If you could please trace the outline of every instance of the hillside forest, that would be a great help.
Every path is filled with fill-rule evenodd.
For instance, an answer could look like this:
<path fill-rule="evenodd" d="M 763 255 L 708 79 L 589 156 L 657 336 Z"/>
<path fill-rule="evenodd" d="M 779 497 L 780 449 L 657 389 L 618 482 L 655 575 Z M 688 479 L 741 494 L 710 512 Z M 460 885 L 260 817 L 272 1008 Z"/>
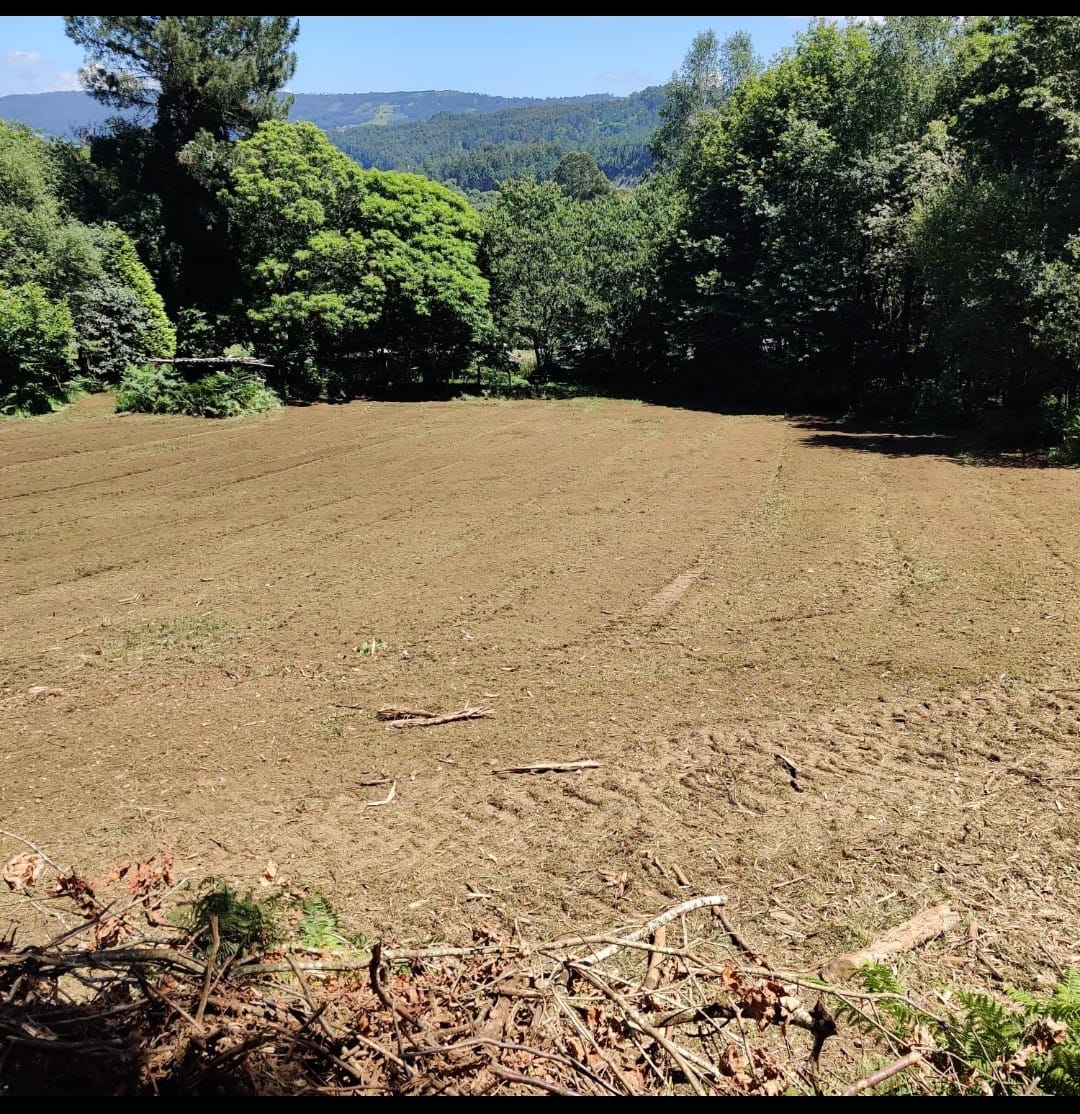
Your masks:
<path fill-rule="evenodd" d="M 554 106 L 506 105 L 476 121 L 516 112 L 500 143 L 439 144 L 446 113 L 395 128 L 340 127 L 334 141 L 313 121 L 288 121 L 298 22 L 289 16 L 65 16 L 67 34 L 85 50 L 84 87 L 109 113 L 107 121 L 71 140 L 0 120 L 0 411 L 9 416 L 48 412 L 85 391 L 115 391 L 117 409 L 227 417 L 274 406 L 365 397 L 436 398 L 461 393 L 536 395 L 585 391 L 778 411 L 945 424 L 1044 450 L 1059 463 L 1080 463 L 1080 16 L 902 16 L 842 24 L 820 18 L 782 54 L 763 62 L 747 35 L 696 35 L 673 79 L 600 129 L 583 106 L 579 129 L 555 147 L 532 126 Z"/>

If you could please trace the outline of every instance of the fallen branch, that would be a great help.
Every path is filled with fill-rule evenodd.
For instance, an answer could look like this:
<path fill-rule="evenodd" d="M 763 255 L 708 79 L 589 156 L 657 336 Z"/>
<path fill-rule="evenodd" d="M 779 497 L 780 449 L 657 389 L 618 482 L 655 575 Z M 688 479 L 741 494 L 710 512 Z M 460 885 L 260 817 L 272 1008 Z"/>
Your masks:
<path fill-rule="evenodd" d="M 917 1050 L 911 1052 L 889 1065 L 871 1074 L 861 1078 L 844 1090 L 841 1096 L 853 1096 L 873 1087 L 899 1073 L 921 1062 L 922 1054 Z"/>
<path fill-rule="evenodd" d="M 718 906 L 711 910 L 715 916 L 719 918 L 724 929 L 734 945 L 741 950 L 746 957 L 752 962 L 758 962 L 767 970 L 773 970 L 763 953 L 750 947 L 726 916 L 722 908 Z"/>
<path fill-rule="evenodd" d="M 396 718 L 388 725 L 396 728 L 433 726 L 461 720 L 486 717 L 494 714 L 493 709 L 486 707 L 474 707 L 467 705 L 458 711 L 440 715 L 429 715 L 413 718 Z"/>
<path fill-rule="evenodd" d="M 529 1085 L 552 1094 L 565 1097 L 585 1097 L 579 1092 L 566 1088 L 547 1080 L 530 1077 L 509 1070 L 496 1063 L 488 1064 L 488 1070 L 496 1076 L 509 1082 L 514 1082 Z"/>
<path fill-rule="evenodd" d="M 663 960 L 664 952 L 659 950 L 666 948 L 666 927 L 662 925 L 652 935 L 652 949 L 649 953 L 646 973 L 642 983 L 643 990 L 655 991 L 659 985 L 662 974 L 661 964 Z"/>
<path fill-rule="evenodd" d="M 694 898 L 669 909 L 653 918 L 643 926 L 630 932 L 618 942 L 577 960 L 576 963 L 584 965 L 595 965 L 615 954 L 627 943 L 640 940 L 644 937 L 653 933 L 659 928 L 680 916 L 707 906 L 721 906 L 726 904 L 727 898 L 723 895 L 713 895 Z"/>
<path fill-rule="evenodd" d="M 668 1053 L 699 1097 L 705 1097 L 708 1093 L 702 1082 L 701 1074 L 689 1065 L 691 1061 L 715 1077 L 720 1074 L 714 1065 L 701 1061 L 691 1053 L 675 1044 L 659 1029 L 646 1020 L 627 1000 L 594 974 L 589 968 L 572 963 L 570 967 L 618 1006 L 628 1021 L 650 1037 Z"/>
<path fill-rule="evenodd" d="M 377 720 L 390 721 L 404 719 L 421 719 L 434 718 L 436 714 L 428 711 L 392 705 L 386 705 L 379 708 L 376 713 Z"/>
<path fill-rule="evenodd" d="M 497 769 L 491 771 L 498 776 L 513 773 L 568 772 L 582 769 L 599 768 L 601 764 L 594 760 L 585 759 L 571 762 L 539 762 Z"/>
<path fill-rule="evenodd" d="M 384 798 L 373 801 L 365 802 L 364 807 L 374 807 L 388 804 L 394 799 L 396 792 L 396 779 L 391 785 L 389 792 Z"/>
<path fill-rule="evenodd" d="M 821 968 L 822 978 L 831 981 L 841 979 L 865 964 L 882 962 L 894 956 L 911 950 L 926 943 L 956 926 L 960 920 L 960 915 L 950 909 L 946 903 L 927 908 L 905 922 L 893 928 L 866 948 L 838 956 Z"/>

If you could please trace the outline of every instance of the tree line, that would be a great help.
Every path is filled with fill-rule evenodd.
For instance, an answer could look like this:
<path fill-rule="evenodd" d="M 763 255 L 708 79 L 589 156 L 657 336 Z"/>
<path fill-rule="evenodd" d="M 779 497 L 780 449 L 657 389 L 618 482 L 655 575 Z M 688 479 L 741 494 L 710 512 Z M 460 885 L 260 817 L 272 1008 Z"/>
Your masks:
<path fill-rule="evenodd" d="M 647 145 L 650 166 L 635 184 L 613 183 L 586 147 L 544 153 L 545 163 L 498 182 L 481 208 L 462 184 L 359 164 L 312 124 L 286 122 L 297 25 L 293 17 L 66 17 L 68 32 L 87 52 L 84 83 L 99 100 L 126 113 L 80 145 L 42 138 L 18 126 L 0 125 L 0 402 L 9 412 L 50 406 L 76 383 L 116 387 L 130 406 L 229 413 L 275 400 L 345 399 L 382 391 L 430 395 L 456 388 L 692 393 L 712 405 L 733 404 L 963 423 L 1054 446 L 1060 459 L 1080 459 L 1080 18 L 1064 16 L 888 17 L 872 22 L 818 20 L 786 51 L 764 64 L 746 35 L 698 35 L 664 91 Z M 275 365 L 264 386 L 228 373 L 194 384 L 154 357 L 255 353 Z M 524 348 L 536 356 L 530 370 L 509 358 Z"/>
<path fill-rule="evenodd" d="M 625 97 L 562 98 L 468 115 L 448 111 L 396 127 L 345 126 L 326 129 L 331 142 L 364 166 L 417 172 L 475 195 L 492 194 L 502 180 L 524 176 L 542 181 L 551 179 L 562 157 L 569 153 L 590 153 L 610 180 L 627 185 L 638 182 L 652 166 L 651 141 L 665 96 L 663 87 L 650 87 Z M 488 198 L 475 197 L 481 204 Z"/>

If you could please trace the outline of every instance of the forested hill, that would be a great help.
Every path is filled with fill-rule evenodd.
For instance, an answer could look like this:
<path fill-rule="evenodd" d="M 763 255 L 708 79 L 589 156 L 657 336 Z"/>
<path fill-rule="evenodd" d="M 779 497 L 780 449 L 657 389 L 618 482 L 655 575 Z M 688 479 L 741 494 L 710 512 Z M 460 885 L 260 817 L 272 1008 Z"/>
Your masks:
<path fill-rule="evenodd" d="M 295 93 L 290 119 L 294 121 L 309 121 L 324 129 L 356 125 L 399 125 L 424 120 L 441 113 L 466 114 L 485 114 L 531 106 L 577 105 L 594 101 L 606 102 L 611 99 L 607 94 L 597 94 L 573 98 L 548 99 L 523 97 L 511 98 L 448 90 L 324 94 Z M 21 122 L 48 135 L 71 138 L 80 128 L 100 126 L 113 112 L 84 92 L 70 91 L 0 96 L 0 119 Z"/>
<path fill-rule="evenodd" d="M 659 119 L 663 87 L 651 87 L 623 98 L 600 94 L 571 98 L 507 98 L 455 91 L 413 91 L 334 94 L 295 94 L 290 121 L 310 121 L 326 131 L 332 142 L 365 167 L 419 172 L 439 181 L 454 181 L 464 190 L 489 191 L 505 178 L 523 174 L 544 179 L 550 178 L 563 154 L 572 150 L 589 151 L 612 182 L 633 183 L 651 163 L 647 143 Z M 81 91 L 0 96 L 0 118 L 20 122 L 48 135 L 71 138 L 78 129 L 103 125 L 111 111 Z"/>
<path fill-rule="evenodd" d="M 650 87 L 626 97 L 601 97 L 546 101 L 520 107 L 507 107 L 481 115 L 444 112 L 421 121 L 391 128 L 354 126 L 326 129 L 332 142 L 365 167 L 418 172 L 437 180 L 456 183 L 462 190 L 492 191 L 502 179 L 522 175 L 549 180 L 563 155 L 572 150 L 591 153 L 608 178 L 617 183 L 632 183 L 651 165 L 648 143 L 659 122 L 659 111 L 664 99 L 664 87 Z"/>

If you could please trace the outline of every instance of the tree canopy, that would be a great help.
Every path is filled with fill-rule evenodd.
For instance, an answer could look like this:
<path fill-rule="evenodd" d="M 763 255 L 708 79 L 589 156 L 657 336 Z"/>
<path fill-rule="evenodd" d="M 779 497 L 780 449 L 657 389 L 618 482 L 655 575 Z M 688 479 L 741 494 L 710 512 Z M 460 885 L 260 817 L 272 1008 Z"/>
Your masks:
<path fill-rule="evenodd" d="M 668 86 L 627 97 L 529 105 L 461 122 L 443 114 L 407 127 L 365 127 L 354 134 L 358 157 L 409 169 L 363 168 L 312 125 L 286 124 L 283 88 L 294 68 L 294 17 L 127 17 L 66 17 L 69 34 L 87 50 L 84 79 L 96 97 L 129 117 L 75 145 L 48 144 L 23 129 L 0 130 L 0 283 L 9 356 L 4 389 L 10 399 L 20 379 L 58 383 L 74 367 L 109 382 L 141 353 L 171 350 L 174 324 L 182 352 L 218 351 L 238 343 L 274 360 L 277 388 L 292 398 L 348 398 L 376 387 L 435 393 L 454 380 L 501 366 L 512 348 L 534 349 L 541 383 L 560 379 L 616 390 L 699 390 L 720 402 L 998 425 L 1080 457 L 1080 18 L 1043 16 L 820 18 L 766 65 L 755 55 L 749 35 L 698 34 Z M 620 149 L 615 175 L 603 152 Z"/>
<path fill-rule="evenodd" d="M 86 51 L 87 63 L 80 72 L 84 86 L 95 98 L 115 109 L 137 109 L 134 120 L 117 118 L 110 129 L 90 141 L 94 161 L 107 172 L 106 215 L 120 222 L 138 239 L 172 313 L 191 306 L 210 312 L 221 311 L 239 280 L 224 238 L 218 195 L 230 143 L 251 134 L 263 120 L 286 118 L 290 101 L 279 92 L 295 71 L 296 55 L 291 49 L 300 29 L 293 16 L 69 16 L 64 18 L 67 34 Z"/>
<path fill-rule="evenodd" d="M 467 366 L 489 340 L 488 285 L 477 264 L 481 219 L 463 198 L 441 185 L 416 175 L 362 169 L 336 148 L 314 125 L 267 122 L 236 148 L 228 187 L 222 194 L 250 283 L 247 313 L 263 350 L 289 371 L 282 387 L 292 395 L 309 396 L 327 389 L 333 397 L 350 397 L 373 379 L 438 382 Z"/>

